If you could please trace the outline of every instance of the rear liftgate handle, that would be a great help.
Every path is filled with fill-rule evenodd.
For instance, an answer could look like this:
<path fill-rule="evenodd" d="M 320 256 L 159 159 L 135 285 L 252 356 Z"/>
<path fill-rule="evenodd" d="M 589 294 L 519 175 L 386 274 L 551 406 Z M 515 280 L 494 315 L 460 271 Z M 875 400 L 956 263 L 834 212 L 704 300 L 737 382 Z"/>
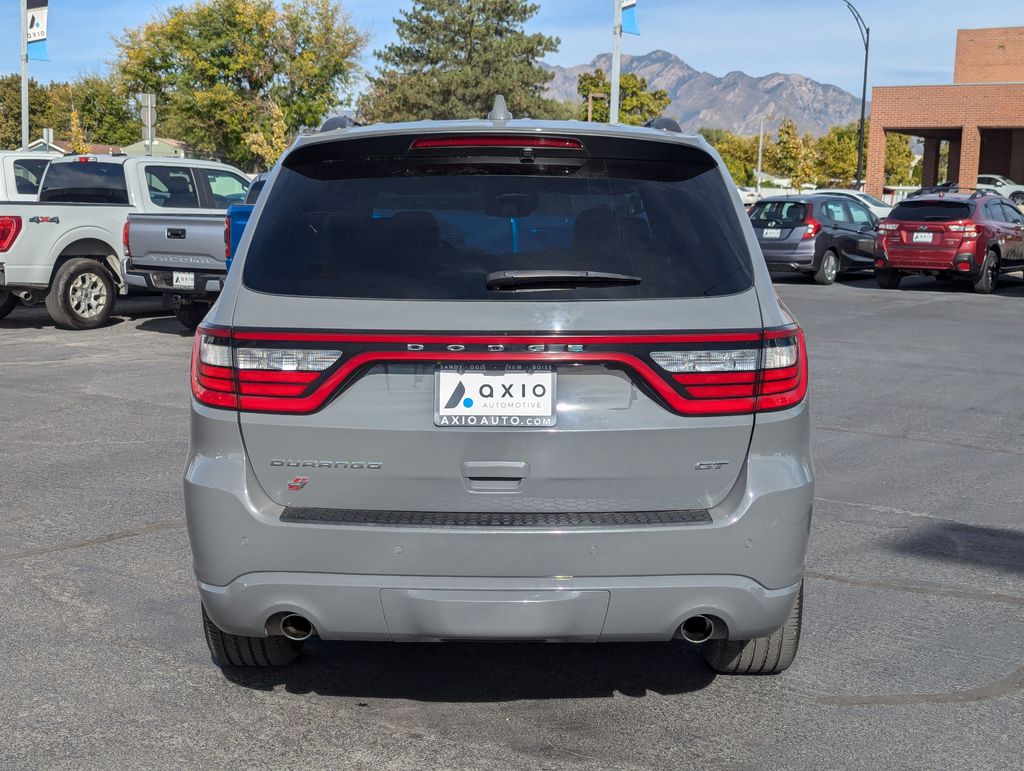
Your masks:
<path fill-rule="evenodd" d="M 503 461 L 468 461 L 461 464 L 462 473 L 466 489 L 471 492 L 519 492 L 529 474 L 529 466 L 526 462 Z"/>

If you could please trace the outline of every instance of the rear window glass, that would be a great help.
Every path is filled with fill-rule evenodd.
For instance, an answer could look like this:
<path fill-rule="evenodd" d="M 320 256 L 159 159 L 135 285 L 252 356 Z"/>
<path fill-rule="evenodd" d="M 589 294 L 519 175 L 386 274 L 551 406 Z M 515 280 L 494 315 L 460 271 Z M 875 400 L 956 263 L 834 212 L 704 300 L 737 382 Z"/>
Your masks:
<path fill-rule="evenodd" d="M 76 162 L 51 163 L 43 181 L 39 197 L 39 201 L 118 204 L 129 204 L 123 165 L 93 161 L 89 162 Z"/>
<path fill-rule="evenodd" d="M 969 204 L 952 201 L 906 201 L 898 204 L 891 212 L 888 218 L 897 221 L 930 221 L 941 222 L 967 219 L 971 217 L 973 207 Z"/>
<path fill-rule="evenodd" d="M 731 294 L 751 286 L 750 260 L 729 194 L 714 161 L 701 150 L 668 144 L 651 151 L 652 142 L 604 141 L 564 159 L 552 155 L 523 161 L 518 152 L 465 150 L 379 157 L 358 150 L 359 141 L 314 145 L 295 152 L 279 171 L 245 259 L 244 282 L 254 290 L 286 295 L 439 300 L 539 300 L 663 298 Z M 532 287 L 524 292 L 488 289 L 487 274 L 510 270 L 593 271 L 640 277 L 640 283 L 612 286 Z M 645 145 L 647 158 L 629 157 L 622 147 Z M 623 157 L 593 157 L 613 143 Z M 401 141 L 402 153 L 410 146 L 408 136 Z"/>
<path fill-rule="evenodd" d="M 763 201 L 754 205 L 750 211 L 750 217 L 752 221 L 759 223 L 771 221 L 775 222 L 795 224 L 805 222 L 806 205 L 800 202 L 784 201 Z"/>
<path fill-rule="evenodd" d="M 48 163 L 50 159 L 27 159 L 14 161 L 13 165 L 17 194 L 34 195 L 39 189 L 39 184 Z"/>

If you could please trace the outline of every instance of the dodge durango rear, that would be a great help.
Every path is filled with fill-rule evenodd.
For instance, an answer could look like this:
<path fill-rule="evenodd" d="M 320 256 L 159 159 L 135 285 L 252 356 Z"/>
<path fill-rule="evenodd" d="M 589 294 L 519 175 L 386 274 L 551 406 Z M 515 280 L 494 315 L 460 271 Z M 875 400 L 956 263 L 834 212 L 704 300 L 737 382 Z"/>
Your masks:
<path fill-rule="evenodd" d="M 803 331 L 776 299 L 749 223 L 713 150 L 674 128 L 630 128 L 523 120 L 490 120 L 355 127 L 300 138 L 270 176 L 219 301 L 196 334 L 192 365 L 192 435 L 185 477 L 186 507 L 207 641 L 220 666 L 283 665 L 298 657 L 304 639 L 401 641 L 681 641 L 700 646 L 711 666 L 722 672 L 773 673 L 787 669 L 795 655 L 801 624 L 803 564 L 813 493 L 809 440 L 807 354 Z"/>

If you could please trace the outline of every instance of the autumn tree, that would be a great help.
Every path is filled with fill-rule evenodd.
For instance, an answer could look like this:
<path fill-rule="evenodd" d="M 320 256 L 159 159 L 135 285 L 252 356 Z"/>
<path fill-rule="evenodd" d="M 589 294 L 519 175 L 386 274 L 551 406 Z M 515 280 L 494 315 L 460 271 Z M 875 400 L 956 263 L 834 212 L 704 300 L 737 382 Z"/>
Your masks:
<path fill-rule="evenodd" d="M 128 30 L 116 40 L 118 56 L 114 69 L 130 91 L 157 93 L 159 122 L 162 133 L 184 141 L 197 150 L 248 167 L 260 166 L 267 159 L 253 150 L 249 135 L 279 111 L 289 138 L 301 128 L 317 126 L 330 111 L 342 103 L 342 90 L 352 85 L 358 72 L 357 61 L 367 37 L 355 28 L 341 5 L 333 0 L 292 0 L 278 4 L 270 0 L 206 0 L 187 6 L 174 6 L 143 27 Z"/>
<path fill-rule="evenodd" d="M 909 136 L 892 132 L 886 132 L 886 156 L 884 170 L 886 184 L 895 185 L 908 185 L 914 181 L 914 174 L 915 158 L 911 146 L 911 140 Z"/>
<path fill-rule="evenodd" d="M 742 186 L 751 185 L 756 182 L 755 174 L 757 166 L 758 142 L 758 136 L 740 136 L 724 129 L 710 128 L 703 128 L 698 131 L 718 152 L 727 168 L 735 183 Z"/>
<path fill-rule="evenodd" d="M 84 154 L 89 152 L 89 144 L 86 140 L 85 135 L 82 129 L 78 111 L 72 109 L 69 119 L 69 136 L 70 152 L 77 154 Z"/>
<path fill-rule="evenodd" d="M 542 94 L 552 75 L 538 65 L 544 56 L 557 50 L 559 39 L 537 33 L 527 34 L 523 27 L 540 7 L 525 0 L 416 0 L 395 19 L 398 41 L 375 53 L 381 64 L 377 74 L 369 79 L 369 89 L 359 101 L 359 116 L 370 123 L 412 120 L 481 118 L 488 114 L 496 94 L 502 94 L 511 113 L 517 117 L 556 118 L 562 107 Z"/>
<path fill-rule="evenodd" d="M 621 74 L 620 85 L 619 122 L 628 125 L 642 125 L 652 119 L 661 116 L 671 102 L 666 91 L 662 89 L 649 91 L 647 80 L 633 73 Z M 594 100 L 593 109 L 593 120 L 599 122 L 608 122 L 610 115 L 610 108 L 608 98 L 611 88 L 607 75 L 600 69 L 592 73 L 581 73 L 578 78 L 577 92 L 583 100 L 577 116 L 580 120 L 586 120 L 588 116 L 588 96 L 593 93 L 604 93 L 604 98 Z"/>

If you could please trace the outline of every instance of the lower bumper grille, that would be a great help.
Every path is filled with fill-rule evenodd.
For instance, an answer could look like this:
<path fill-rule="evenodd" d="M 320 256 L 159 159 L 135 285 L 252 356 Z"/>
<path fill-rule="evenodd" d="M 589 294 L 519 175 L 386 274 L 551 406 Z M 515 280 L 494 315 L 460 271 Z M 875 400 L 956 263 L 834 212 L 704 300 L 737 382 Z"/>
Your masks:
<path fill-rule="evenodd" d="M 445 512 L 383 511 L 287 507 L 281 516 L 281 521 L 292 523 L 417 527 L 527 528 L 616 527 L 690 525 L 708 524 L 713 521 L 707 510 L 686 510 L 631 512 Z"/>

